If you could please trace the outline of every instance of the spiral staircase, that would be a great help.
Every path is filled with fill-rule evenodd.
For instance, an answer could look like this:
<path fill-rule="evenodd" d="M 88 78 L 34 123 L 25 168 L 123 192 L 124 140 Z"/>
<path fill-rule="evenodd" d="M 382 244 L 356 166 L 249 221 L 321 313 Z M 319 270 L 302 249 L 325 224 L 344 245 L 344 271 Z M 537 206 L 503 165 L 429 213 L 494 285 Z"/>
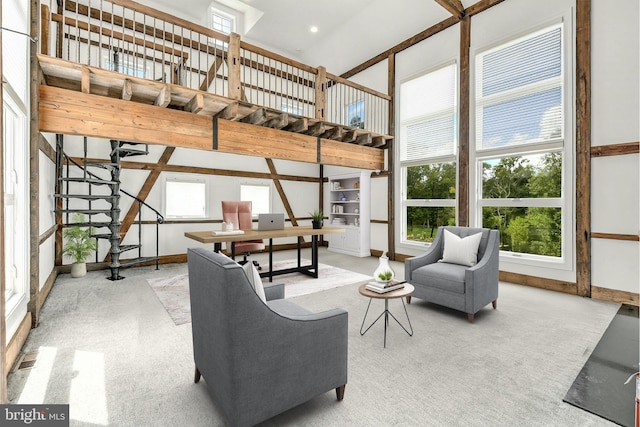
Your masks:
<path fill-rule="evenodd" d="M 64 151 L 64 135 L 56 135 L 56 164 L 58 177 L 55 197 L 58 201 L 55 213 L 65 215 L 64 222 L 66 227 L 75 226 L 91 228 L 91 237 L 100 240 L 107 240 L 109 244 L 108 260 L 111 274 L 108 278 L 112 280 L 120 280 L 124 278 L 120 273 L 123 268 L 154 262 L 158 270 L 159 252 L 159 224 L 164 222 L 163 216 L 155 209 L 121 188 L 120 174 L 122 157 L 148 155 L 148 145 L 115 140 L 110 140 L 111 148 L 109 162 L 90 161 L 87 157 L 87 136 L 83 141 L 83 157 L 74 159 Z M 138 205 L 138 242 L 133 244 L 122 244 L 120 213 L 120 199 L 122 195 L 132 198 Z M 155 256 L 142 256 L 142 207 L 152 211 L 156 218 L 156 247 Z M 88 220 L 84 222 L 72 222 L 72 214 L 83 214 Z M 122 253 L 137 250 L 137 257 L 121 259 Z M 96 253 L 96 262 L 98 262 L 99 249 Z"/>

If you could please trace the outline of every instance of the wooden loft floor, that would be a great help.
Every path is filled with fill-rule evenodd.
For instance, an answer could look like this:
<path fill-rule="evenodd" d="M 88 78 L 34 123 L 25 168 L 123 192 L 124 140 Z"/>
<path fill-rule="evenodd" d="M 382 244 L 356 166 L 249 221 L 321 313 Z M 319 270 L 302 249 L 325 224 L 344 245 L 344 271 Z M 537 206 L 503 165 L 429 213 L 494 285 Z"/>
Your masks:
<path fill-rule="evenodd" d="M 320 164 L 344 166 L 375 170 L 384 170 L 384 151 L 392 137 L 356 128 L 291 114 L 183 86 L 139 78 L 44 55 L 38 55 L 40 74 L 38 101 L 39 128 L 41 132 L 79 135 L 213 151 Z"/>

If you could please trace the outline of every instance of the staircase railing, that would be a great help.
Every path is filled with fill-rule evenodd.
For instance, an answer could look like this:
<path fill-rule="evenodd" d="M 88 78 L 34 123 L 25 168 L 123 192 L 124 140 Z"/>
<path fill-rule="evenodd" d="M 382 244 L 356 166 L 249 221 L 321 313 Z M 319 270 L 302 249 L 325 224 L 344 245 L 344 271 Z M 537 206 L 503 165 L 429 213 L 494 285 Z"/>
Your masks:
<path fill-rule="evenodd" d="M 164 216 L 157 210 L 148 204 L 143 200 L 131 194 L 124 190 L 120 189 L 120 192 L 134 199 L 138 204 L 138 218 L 137 222 L 138 228 L 138 241 L 141 245 L 142 240 L 142 206 L 143 206 L 155 213 L 156 217 L 155 226 L 156 224 L 156 270 L 160 269 L 159 268 L 159 225 L 164 223 Z M 141 250 L 141 246 L 138 249 L 138 256 L 142 258 Z"/>

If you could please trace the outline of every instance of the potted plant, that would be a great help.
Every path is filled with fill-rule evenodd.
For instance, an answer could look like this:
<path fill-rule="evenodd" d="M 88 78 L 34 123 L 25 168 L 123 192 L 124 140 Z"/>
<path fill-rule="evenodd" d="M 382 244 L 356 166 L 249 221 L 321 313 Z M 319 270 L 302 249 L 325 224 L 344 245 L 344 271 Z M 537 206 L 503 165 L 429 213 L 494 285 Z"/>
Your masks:
<path fill-rule="evenodd" d="M 323 211 L 317 209 L 312 212 L 308 212 L 311 216 L 312 220 L 312 228 L 315 229 L 321 229 L 323 224 Z"/>
<path fill-rule="evenodd" d="M 62 253 L 75 260 L 71 267 L 71 275 L 73 278 L 86 276 L 86 260 L 97 248 L 97 243 L 95 239 L 91 237 L 92 229 L 87 227 L 82 228 L 78 225 L 74 225 L 65 229 L 63 233 L 65 240 L 65 245 Z M 73 219 L 74 223 L 86 223 L 85 215 L 79 213 L 74 215 Z"/>

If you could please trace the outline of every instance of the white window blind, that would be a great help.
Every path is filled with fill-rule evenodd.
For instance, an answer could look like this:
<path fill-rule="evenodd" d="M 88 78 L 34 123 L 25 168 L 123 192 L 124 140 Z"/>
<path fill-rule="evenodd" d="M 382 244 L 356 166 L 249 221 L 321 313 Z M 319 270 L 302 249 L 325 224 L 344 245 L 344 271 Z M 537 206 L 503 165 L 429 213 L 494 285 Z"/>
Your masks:
<path fill-rule="evenodd" d="M 563 86 L 562 29 L 560 25 L 556 25 L 488 51 L 477 56 L 476 105 L 476 136 L 478 150 L 563 140 L 564 135 L 563 122 Z"/>
<path fill-rule="evenodd" d="M 456 131 L 456 103 L 457 99 L 456 70 L 456 64 L 452 64 L 406 82 L 400 86 L 401 142 L 400 161 L 413 161 L 445 156 L 454 156 L 455 152 L 457 136 Z"/>

